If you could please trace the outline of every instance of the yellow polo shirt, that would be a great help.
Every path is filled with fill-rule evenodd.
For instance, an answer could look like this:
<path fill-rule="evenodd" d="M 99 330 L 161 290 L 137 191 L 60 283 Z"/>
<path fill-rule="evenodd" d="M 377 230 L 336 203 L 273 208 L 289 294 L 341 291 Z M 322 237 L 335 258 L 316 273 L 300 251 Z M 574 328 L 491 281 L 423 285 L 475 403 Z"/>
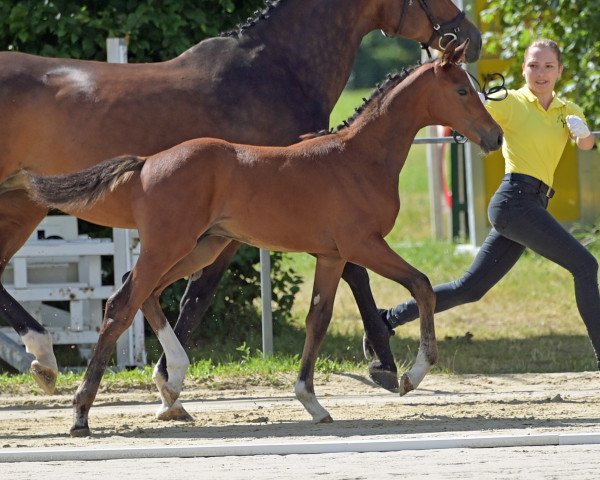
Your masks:
<path fill-rule="evenodd" d="M 486 107 L 492 116 L 504 131 L 504 139 L 502 151 L 505 162 L 505 173 L 520 173 L 529 175 L 541 180 L 549 186 L 552 186 L 555 171 L 569 137 L 569 131 L 565 121 L 566 115 L 576 115 L 585 120 L 582 109 L 574 103 L 562 99 L 555 95 L 547 111 L 543 108 L 536 97 L 526 85 L 518 90 L 509 90 L 507 98 L 501 101 L 488 101 Z"/>

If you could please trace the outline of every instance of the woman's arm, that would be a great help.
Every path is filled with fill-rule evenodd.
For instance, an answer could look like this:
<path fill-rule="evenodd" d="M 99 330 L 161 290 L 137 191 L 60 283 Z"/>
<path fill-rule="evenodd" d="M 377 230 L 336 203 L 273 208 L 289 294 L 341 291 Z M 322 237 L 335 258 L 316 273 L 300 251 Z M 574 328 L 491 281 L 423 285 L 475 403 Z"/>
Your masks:
<path fill-rule="evenodd" d="M 579 149 L 584 150 L 589 150 L 593 148 L 595 143 L 595 138 L 594 134 L 590 134 L 589 136 L 583 138 L 579 137 L 576 138 L 576 143 Z"/>

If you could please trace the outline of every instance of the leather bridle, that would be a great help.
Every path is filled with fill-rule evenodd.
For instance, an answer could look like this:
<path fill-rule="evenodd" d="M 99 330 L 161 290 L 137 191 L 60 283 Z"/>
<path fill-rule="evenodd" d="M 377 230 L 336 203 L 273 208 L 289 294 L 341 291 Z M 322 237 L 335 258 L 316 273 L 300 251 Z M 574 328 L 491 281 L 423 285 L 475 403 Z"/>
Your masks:
<path fill-rule="evenodd" d="M 452 41 L 458 40 L 458 35 L 460 31 L 459 25 L 465 17 L 465 11 L 460 11 L 458 15 L 448 22 L 440 23 L 435 16 L 426 0 L 418 0 L 421 7 L 427 16 L 432 26 L 433 30 L 431 37 L 427 42 L 421 43 L 421 47 L 428 52 L 429 57 L 431 57 L 429 49 L 437 36 L 439 49 L 443 51 L 448 44 Z M 404 0 L 399 24 L 396 33 L 400 33 L 402 29 L 408 8 L 412 4 L 413 0 Z"/>

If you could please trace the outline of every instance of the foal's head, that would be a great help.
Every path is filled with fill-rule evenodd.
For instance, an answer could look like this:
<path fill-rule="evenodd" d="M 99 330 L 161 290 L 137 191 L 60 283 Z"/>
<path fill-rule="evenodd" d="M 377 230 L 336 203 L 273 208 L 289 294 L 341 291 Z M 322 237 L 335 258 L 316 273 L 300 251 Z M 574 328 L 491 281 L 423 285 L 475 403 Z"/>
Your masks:
<path fill-rule="evenodd" d="M 463 59 L 466 46 L 466 42 L 455 48 L 455 43 L 448 46 L 441 59 L 434 62 L 433 71 L 436 80 L 431 82 L 427 94 L 428 111 L 433 117 L 434 123 L 449 126 L 480 146 L 485 151 L 497 150 L 502 145 L 503 132 L 484 107 L 467 74 L 460 66 Z"/>

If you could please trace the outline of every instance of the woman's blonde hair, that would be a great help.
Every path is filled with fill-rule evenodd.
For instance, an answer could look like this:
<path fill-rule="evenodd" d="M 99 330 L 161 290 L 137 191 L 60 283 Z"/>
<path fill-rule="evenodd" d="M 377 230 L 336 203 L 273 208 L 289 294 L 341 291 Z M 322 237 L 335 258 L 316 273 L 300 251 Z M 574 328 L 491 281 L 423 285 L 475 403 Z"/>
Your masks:
<path fill-rule="evenodd" d="M 559 65 L 562 65 L 562 54 L 560 48 L 556 42 L 552 40 L 546 39 L 539 39 L 534 41 L 526 48 L 524 57 L 527 57 L 528 52 L 530 48 L 539 47 L 537 48 L 543 47 L 551 49 L 555 54 L 557 58 Z"/>

